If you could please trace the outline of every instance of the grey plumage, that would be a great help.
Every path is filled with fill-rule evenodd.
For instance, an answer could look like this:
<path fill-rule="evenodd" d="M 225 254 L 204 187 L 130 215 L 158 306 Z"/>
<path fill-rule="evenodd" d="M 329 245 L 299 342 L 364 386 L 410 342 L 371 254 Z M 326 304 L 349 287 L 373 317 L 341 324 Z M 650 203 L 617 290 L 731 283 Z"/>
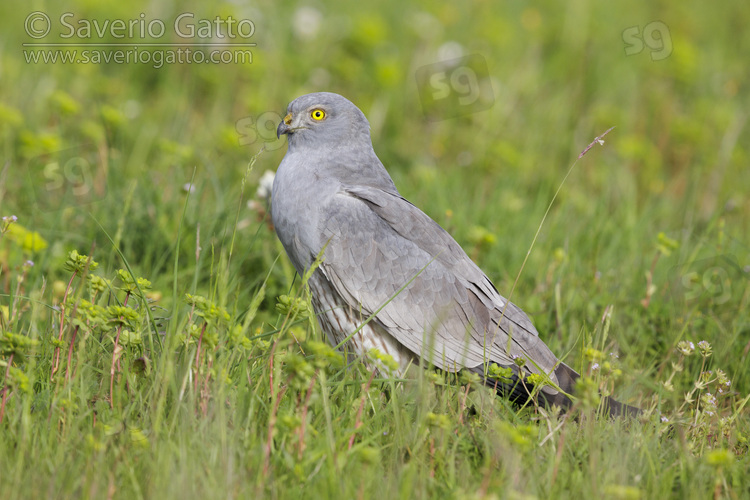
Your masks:
<path fill-rule="evenodd" d="M 541 340 L 526 313 L 500 295 L 492 283 L 449 234 L 432 219 L 401 196 L 372 147 L 368 123 L 363 113 L 347 99 L 332 93 L 307 94 L 291 102 L 277 132 L 288 135 L 289 148 L 277 172 L 273 185 L 271 215 L 279 238 L 298 272 L 302 276 L 325 246 L 324 259 L 309 280 L 314 307 L 329 340 L 338 344 L 372 314 L 376 316 L 347 343 L 350 350 L 360 356 L 373 346 L 395 357 L 402 369 L 419 358 L 451 373 L 466 368 L 480 374 L 489 385 L 498 383 L 486 375 L 488 363 L 512 368 L 516 382 L 518 377 L 542 371 L 564 392 L 571 393 L 578 374 L 559 360 Z M 545 385 L 539 393 L 546 402 L 569 407 L 570 400 L 551 385 Z M 525 399 L 526 391 L 517 383 L 499 383 L 499 389 L 517 399 Z M 618 414 L 631 408 L 610 399 L 610 413 Z M 518 357 L 528 360 L 520 369 L 515 361 Z"/>

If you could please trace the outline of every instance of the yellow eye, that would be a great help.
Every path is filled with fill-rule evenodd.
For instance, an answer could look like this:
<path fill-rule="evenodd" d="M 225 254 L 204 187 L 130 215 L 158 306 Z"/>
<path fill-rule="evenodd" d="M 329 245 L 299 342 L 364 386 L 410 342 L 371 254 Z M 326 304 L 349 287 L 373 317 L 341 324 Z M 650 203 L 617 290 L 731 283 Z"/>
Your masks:
<path fill-rule="evenodd" d="M 315 109 L 313 110 L 312 110 L 310 115 L 314 120 L 319 121 L 325 119 L 326 115 L 325 111 L 321 109 Z"/>

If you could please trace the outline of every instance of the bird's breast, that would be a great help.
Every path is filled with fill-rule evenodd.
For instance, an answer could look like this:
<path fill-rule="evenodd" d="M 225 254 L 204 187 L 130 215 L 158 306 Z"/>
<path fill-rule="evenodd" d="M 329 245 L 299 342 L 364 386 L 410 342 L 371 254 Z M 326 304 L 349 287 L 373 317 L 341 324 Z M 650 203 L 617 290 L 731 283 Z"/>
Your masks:
<path fill-rule="evenodd" d="M 322 210 L 339 188 L 337 183 L 324 180 L 313 166 L 299 155 L 288 153 L 280 165 L 274 180 L 271 202 L 271 216 L 276 232 L 286 251 L 300 273 L 306 269 L 322 248 L 321 237 L 319 230 Z"/>

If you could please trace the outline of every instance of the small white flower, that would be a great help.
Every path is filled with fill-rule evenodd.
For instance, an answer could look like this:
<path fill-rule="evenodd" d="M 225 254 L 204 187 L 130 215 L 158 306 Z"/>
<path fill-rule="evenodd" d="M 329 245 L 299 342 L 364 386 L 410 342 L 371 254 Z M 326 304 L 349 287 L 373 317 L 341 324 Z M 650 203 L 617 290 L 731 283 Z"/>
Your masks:
<path fill-rule="evenodd" d="M 441 45 L 437 50 L 437 59 L 441 61 L 453 60 L 462 57 L 464 54 L 464 49 L 460 43 L 453 41 L 448 41 Z"/>
<path fill-rule="evenodd" d="M 195 193 L 196 189 L 194 185 L 190 183 L 185 183 L 182 187 L 182 189 L 186 192 L 191 194 Z"/>
<path fill-rule="evenodd" d="M 322 24 L 323 16 L 319 10 L 309 6 L 302 6 L 294 12 L 292 24 L 294 33 L 297 37 L 303 40 L 311 40 L 316 37 Z"/>
<path fill-rule="evenodd" d="M 716 404 L 716 400 L 715 396 L 709 393 L 708 394 L 710 403 L 714 405 Z"/>
<path fill-rule="evenodd" d="M 692 342 L 683 340 L 678 342 L 677 346 L 677 350 L 685 356 L 689 356 L 694 352 L 695 348 L 694 344 Z"/>
<path fill-rule="evenodd" d="M 261 200 L 265 200 L 270 199 L 272 191 L 275 174 L 272 170 L 266 170 L 263 174 L 260 179 L 258 188 L 256 192 L 256 197 Z"/>
<path fill-rule="evenodd" d="M 593 363 L 592 368 L 591 366 L 592 371 L 598 370 L 599 368 L 600 367 L 598 363 Z"/>
<path fill-rule="evenodd" d="M 665 423 L 669 422 L 668 418 L 664 416 L 661 416 L 661 422 Z"/>

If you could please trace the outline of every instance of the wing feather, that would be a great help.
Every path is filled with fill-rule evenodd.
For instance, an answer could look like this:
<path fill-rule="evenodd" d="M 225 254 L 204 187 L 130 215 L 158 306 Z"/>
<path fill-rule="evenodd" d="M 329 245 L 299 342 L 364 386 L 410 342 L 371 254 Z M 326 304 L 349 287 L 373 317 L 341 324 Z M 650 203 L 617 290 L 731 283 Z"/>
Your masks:
<path fill-rule="evenodd" d="M 397 194 L 370 187 L 348 187 L 332 197 L 323 214 L 321 232 L 328 243 L 325 259 L 319 269 L 341 296 L 351 304 L 361 308 L 365 317 L 377 312 L 376 319 L 394 338 L 418 356 L 427 358 L 442 369 L 453 371 L 464 367 L 475 368 L 488 361 L 505 366 L 513 365 L 513 356 L 526 356 L 555 380 L 554 369 L 559 361 L 538 337 L 538 333 L 525 313 L 500 295 L 490 281 L 447 232 L 419 209 Z M 537 371 L 533 363 L 526 363 L 525 370 L 532 372 Z M 507 352 L 509 332 L 511 336 L 511 350 Z"/>

